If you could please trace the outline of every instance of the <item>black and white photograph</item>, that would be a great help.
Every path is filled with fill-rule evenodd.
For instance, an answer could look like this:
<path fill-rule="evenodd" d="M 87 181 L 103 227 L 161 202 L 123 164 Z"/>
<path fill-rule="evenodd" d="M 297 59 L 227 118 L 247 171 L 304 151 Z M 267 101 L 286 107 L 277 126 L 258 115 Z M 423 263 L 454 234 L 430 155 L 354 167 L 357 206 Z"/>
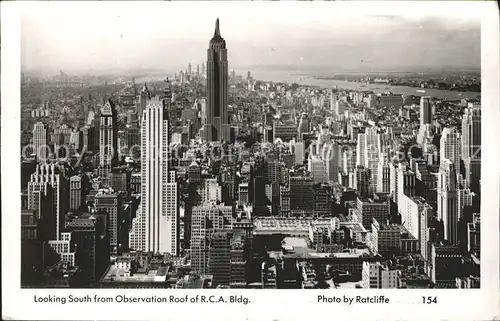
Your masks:
<path fill-rule="evenodd" d="M 389 296 L 362 290 L 426 290 L 426 295 L 415 295 L 414 304 L 439 305 L 436 289 L 479 290 L 488 284 L 482 263 L 498 264 L 497 243 L 492 248 L 485 241 L 484 216 L 499 216 L 497 204 L 485 212 L 489 199 L 484 193 L 490 186 L 483 158 L 484 108 L 499 110 L 485 99 L 481 14 L 436 10 L 415 2 L 409 10 L 381 10 L 335 10 L 339 6 L 311 3 L 254 3 L 242 3 L 244 9 L 228 3 L 65 3 L 25 6 L 19 12 L 19 85 L 12 85 L 20 90 L 15 133 L 2 131 L 6 139 L 21 139 L 11 149 L 18 164 L 8 169 L 16 183 L 11 186 L 3 167 L 4 186 L 9 185 L 4 203 L 14 198 L 19 210 L 7 213 L 20 224 L 7 226 L 20 253 L 14 273 L 22 290 L 36 290 L 32 303 L 54 306 L 83 303 L 187 303 L 193 295 L 199 303 L 252 305 L 246 290 L 290 290 L 287 295 L 311 291 L 314 304 L 340 303 L 343 292 L 354 290 L 353 304 L 391 304 Z M 57 294 L 69 290 L 114 289 L 119 294 L 108 297 L 96 291 L 76 296 Z M 191 290 L 220 289 L 200 298 Z M 498 228 L 489 237 L 498 243 Z M 146 293 L 139 289 L 168 291 Z"/>

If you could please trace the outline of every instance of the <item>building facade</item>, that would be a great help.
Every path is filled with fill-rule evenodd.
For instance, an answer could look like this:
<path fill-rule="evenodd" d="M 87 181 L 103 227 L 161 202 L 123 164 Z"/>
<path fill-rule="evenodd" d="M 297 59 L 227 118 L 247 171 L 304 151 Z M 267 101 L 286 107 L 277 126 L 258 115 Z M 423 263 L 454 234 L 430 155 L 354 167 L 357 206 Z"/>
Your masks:
<path fill-rule="evenodd" d="M 207 53 L 207 93 L 206 122 L 203 131 L 203 140 L 209 142 L 214 141 L 230 141 L 230 133 L 228 111 L 228 67 L 226 41 L 221 37 L 219 25 L 219 20 L 217 18 L 214 36 L 210 41 Z"/>

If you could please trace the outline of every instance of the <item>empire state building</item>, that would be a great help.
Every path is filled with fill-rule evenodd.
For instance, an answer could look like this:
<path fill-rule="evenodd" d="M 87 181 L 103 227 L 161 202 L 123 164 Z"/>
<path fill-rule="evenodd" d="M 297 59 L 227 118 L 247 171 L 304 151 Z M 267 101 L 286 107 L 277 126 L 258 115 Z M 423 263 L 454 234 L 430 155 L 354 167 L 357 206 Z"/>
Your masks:
<path fill-rule="evenodd" d="M 226 43 L 221 36 L 219 26 L 219 18 L 216 23 L 214 36 L 210 41 L 207 53 L 207 102 L 203 135 L 204 141 L 230 141 L 230 136 L 228 109 L 228 67 Z"/>

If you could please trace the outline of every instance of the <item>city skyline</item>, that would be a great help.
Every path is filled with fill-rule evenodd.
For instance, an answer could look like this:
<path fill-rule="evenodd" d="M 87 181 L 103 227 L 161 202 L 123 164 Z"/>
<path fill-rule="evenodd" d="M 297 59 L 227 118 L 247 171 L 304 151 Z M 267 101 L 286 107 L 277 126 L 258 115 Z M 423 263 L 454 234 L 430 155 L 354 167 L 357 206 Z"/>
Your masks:
<path fill-rule="evenodd" d="M 475 75 L 434 74 L 354 79 L 358 89 L 316 87 L 295 83 L 263 81 L 249 69 L 245 78 L 230 67 L 231 37 L 237 34 L 246 38 L 246 57 L 268 61 L 251 50 L 270 46 L 283 63 L 298 56 L 297 69 L 309 61 L 322 61 L 327 69 L 330 61 L 342 56 L 341 63 L 363 65 L 368 56 L 412 66 L 417 56 L 429 66 L 441 60 L 441 55 L 460 44 L 462 53 L 446 58 L 453 64 L 475 54 L 464 42 L 449 44 L 465 31 L 454 22 L 391 15 L 367 17 L 363 28 L 374 30 L 369 38 L 365 31 L 339 16 L 339 29 L 322 30 L 332 21 L 324 15 L 297 29 L 290 26 L 277 40 L 280 25 L 250 23 L 244 27 L 258 29 L 244 33 L 232 16 L 228 20 L 228 39 L 222 31 L 218 17 L 209 42 L 205 61 L 194 70 L 185 47 L 178 44 L 184 31 L 157 42 L 177 44 L 161 52 L 167 64 L 180 55 L 188 64 L 173 76 L 164 71 L 162 81 L 140 91 L 135 79 L 90 85 L 93 77 L 70 77 L 62 71 L 54 79 L 21 78 L 24 150 L 38 148 L 22 164 L 22 250 L 43 253 L 38 257 L 25 257 L 21 266 L 21 285 L 47 287 L 62 283 L 66 287 L 287 289 L 366 288 L 480 288 L 480 223 L 481 159 L 469 151 L 481 144 L 480 129 L 481 85 Z M 92 46 L 98 61 L 110 47 L 120 62 L 123 47 L 110 40 L 105 46 Z M 353 41 L 341 44 L 335 57 L 327 47 L 335 36 Z M 407 93 L 391 93 L 390 83 L 410 85 Z M 439 100 L 430 90 L 455 92 L 452 99 Z M 71 39 L 88 46 L 93 43 L 66 29 Z M 104 40 L 118 29 L 114 26 L 100 30 Z M 386 88 L 378 94 L 365 87 L 370 83 Z M 155 50 L 146 43 L 136 40 L 134 48 Z M 128 38 L 134 29 L 119 30 L 119 39 Z M 191 18 L 203 25 L 210 12 Z M 285 18 L 300 26 L 303 15 Z M 189 41 L 196 42 L 199 34 L 190 29 Z M 182 26 L 185 20 L 182 15 L 170 22 Z M 41 144 L 47 144 L 49 157 L 39 151 Z M 59 44 L 62 53 L 71 47 L 71 43 Z M 123 54 L 145 58 L 131 49 Z M 463 96 L 469 90 L 477 94 L 473 99 Z M 382 48 L 368 52 L 356 46 Z M 81 51 L 81 66 L 89 57 Z M 140 160 L 133 150 L 140 143 Z M 91 36 L 91 28 L 84 28 L 83 33 Z M 111 17 L 105 23 L 115 26 Z M 286 46 L 288 54 L 278 53 Z M 47 127 L 52 131 L 47 142 Z M 300 44 L 300 52 L 292 48 Z"/>
<path fill-rule="evenodd" d="M 463 70 L 480 69 L 480 21 L 474 13 L 465 17 L 442 12 L 437 9 L 425 11 L 425 5 L 411 14 L 379 14 L 362 11 L 356 14 L 350 13 L 346 16 L 341 9 L 330 15 L 326 14 L 323 5 L 309 6 L 307 12 L 316 16 L 312 22 L 299 6 L 288 6 L 287 16 L 282 16 L 279 6 L 262 5 L 262 15 L 257 16 L 252 11 L 236 13 L 220 10 L 215 12 L 205 4 L 200 4 L 203 13 L 187 12 L 181 4 L 175 2 L 173 11 L 159 5 L 156 10 L 148 10 L 144 8 L 116 7 L 110 4 L 103 5 L 101 10 L 94 10 L 86 6 L 82 6 L 83 13 L 71 6 L 58 6 L 56 12 L 51 12 L 48 6 L 39 6 L 22 12 L 22 71 L 54 72 L 60 69 L 78 72 L 87 70 L 116 72 L 130 70 L 166 70 L 172 73 L 188 62 L 200 62 L 206 59 L 203 54 L 210 36 L 209 27 L 218 16 L 226 28 L 224 35 L 231 47 L 228 51 L 229 68 L 242 68 L 250 66 L 294 66 L 294 69 L 309 69 L 319 66 L 332 70 L 377 71 L 388 69 L 396 71 L 421 68 Z M 91 10 L 96 22 L 90 25 L 81 20 L 85 12 Z M 69 9 L 80 14 L 75 16 Z"/>

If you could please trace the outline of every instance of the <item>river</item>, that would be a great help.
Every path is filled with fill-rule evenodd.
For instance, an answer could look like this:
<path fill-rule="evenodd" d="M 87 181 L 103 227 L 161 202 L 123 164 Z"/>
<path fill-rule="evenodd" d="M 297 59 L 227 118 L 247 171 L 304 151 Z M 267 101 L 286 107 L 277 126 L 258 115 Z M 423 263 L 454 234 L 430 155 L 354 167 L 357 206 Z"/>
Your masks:
<path fill-rule="evenodd" d="M 337 80 L 318 79 L 313 77 L 311 72 L 303 71 L 270 70 L 254 69 L 250 69 L 251 74 L 254 79 L 265 81 L 292 83 L 292 82 L 303 85 L 314 86 L 318 86 L 322 88 L 332 88 L 335 86 L 340 89 L 354 90 L 359 91 L 372 91 L 376 93 L 391 92 L 395 94 L 402 94 L 420 96 L 429 96 L 439 98 L 445 98 L 449 100 L 459 100 L 463 98 L 478 98 L 482 94 L 474 92 L 463 92 L 446 90 L 432 89 L 426 89 L 404 86 L 397 86 L 382 84 L 373 84 L 353 82 L 349 81 Z M 152 75 L 148 77 L 141 77 L 136 79 L 136 83 L 141 84 L 145 82 L 161 81 L 166 79 L 166 75 Z M 236 74 L 246 76 L 248 70 L 236 69 Z M 417 92 L 417 90 L 424 91 L 426 92 Z"/>
<path fill-rule="evenodd" d="M 445 98 L 449 100 L 459 100 L 463 98 L 478 98 L 482 94 L 474 92 L 463 92 L 446 90 L 432 89 L 423 89 L 405 86 L 394 86 L 383 84 L 367 84 L 349 81 L 320 79 L 314 78 L 306 73 L 291 71 L 285 71 L 275 70 L 271 71 L 257 70 L 250 70 L 252 77 L 258 80 L 278 82 L 294 82 L 298 84 L 312 86 L 318 86 L 322 88 L 332 88 L 335 86 L 340 89 L 344 89 L 360 91 L 372 91 L 376 93 L 391 92 L 395 94 L 402 94 L 420 96 L 429 96 L 439 98 Z M 239 74 L 246 75 L 246 71 L 241 70 L 236 72 Z M 417 90 L 422 90 L 426 92 L 417 92 Z"/>

